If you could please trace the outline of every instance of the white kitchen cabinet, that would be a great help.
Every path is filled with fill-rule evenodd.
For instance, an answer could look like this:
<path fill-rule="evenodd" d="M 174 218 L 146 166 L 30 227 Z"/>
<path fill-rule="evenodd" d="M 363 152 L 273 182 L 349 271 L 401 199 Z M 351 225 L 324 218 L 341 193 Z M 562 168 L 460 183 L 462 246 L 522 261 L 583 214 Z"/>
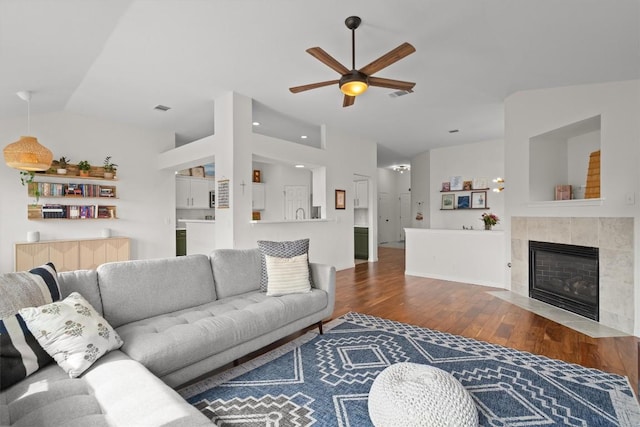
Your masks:
<path fill-rule="evenodd" d="M 178 176 L 176 179 L 176 208 L 181 209 L 207 209 L 210 207 L 209 202 L 209 194 L 211 182 L 212 180 L 204 178 L 195 178 Z"/>
<path fill-rule="evenodd" d="M 252 183 L 252 210 L 265 210 L 265 188 L 263 183 Z"/>
<path fill-rule="evenodd" d="M 368 180 L 359 180 L 354 182 L 354 208 L 368 208 Z"/>

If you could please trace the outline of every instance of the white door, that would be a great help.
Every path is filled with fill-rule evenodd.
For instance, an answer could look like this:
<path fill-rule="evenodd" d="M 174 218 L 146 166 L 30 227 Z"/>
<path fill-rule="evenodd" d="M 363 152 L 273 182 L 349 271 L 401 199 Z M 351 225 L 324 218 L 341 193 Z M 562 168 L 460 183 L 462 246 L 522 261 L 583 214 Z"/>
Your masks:
<path fill-rule="evenodd" d="M 409 193 L 401 193 L 400 196 L 400 231 L 399 235 L 400 237 L 400 241 L 405 241 L 405 228 L 411 226 L 411 202 Z"/>
<path fill-rule="evenodd" d="M 386 243 L 394 240 L 393 236 L 394 234 L 392 224 L 393 224 L 392 217 L 392 201 L 388 193 L 384 192 L 379 192 L 378 197 L 378 243 Z"/>
<path fill-rule="evenodd" d="M 309 202 L 309 191 L 308 186 L 288 185 L 284 185 L 285 197 L 285 204 L 284 211 L 286 220 L 306 219 L 310 219 Z"/>

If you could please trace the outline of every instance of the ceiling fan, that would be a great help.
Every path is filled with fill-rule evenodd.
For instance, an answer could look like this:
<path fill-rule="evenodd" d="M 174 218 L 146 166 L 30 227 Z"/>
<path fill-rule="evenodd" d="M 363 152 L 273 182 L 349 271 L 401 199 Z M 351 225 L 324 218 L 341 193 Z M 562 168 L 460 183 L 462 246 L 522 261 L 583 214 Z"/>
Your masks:
<path fill-rule="evenodd" d="M 416 83 L 376 77 L 372 75 L 416 51 L 411 44 L 405 42 L 357 71 L 355 67 L 355 31 L 361 23 L 361 18 L 352 15 L 345 20 L 345 24 L 352 33 L 352 70 L 347 68 L 319 47 L 312 47 L 305 51 L 342 75 L 340 79 L 315 83 L 293 87 L 289 89 L 293 94 L 308 90 L 331 85 L 338 83 L 340 89 L 344 94 L 343 107 L 354 105 L 355 97 L 367 90 L 369 86 L 383 87 L 411 92 Z"/>

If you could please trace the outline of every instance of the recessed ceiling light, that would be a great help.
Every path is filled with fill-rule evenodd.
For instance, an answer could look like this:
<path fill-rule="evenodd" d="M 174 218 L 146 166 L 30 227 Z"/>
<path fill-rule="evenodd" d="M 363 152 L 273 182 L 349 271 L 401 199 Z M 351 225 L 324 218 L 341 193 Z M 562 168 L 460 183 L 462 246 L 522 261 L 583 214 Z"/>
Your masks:
<path fill-rule="evenodd" d="M 307 136 L 305 135 L 303 135 L 299 138 L 303 139 L 307 139 Z"/>
<path fill-rule="evenodd" d="M 298 168 L 303 168 L 306 167 L 302 164 L 296 164 L 295 167 Z"/>
<path fill-rule="evenodd" d="M 254 126 L 259 126 L 260 124 L 261 123 L 256 121 L 251 124 Z"/>
<path fill-rule="evenodd" d="M 159 104 L 154 107 L 154 110 L 161 111 L 165 112 L 171 109 L 172 108 L 164 105 Z"/>
<path fill-rule="evenodd" d="M 458 133 L 459 131 L 459 129 L 453 129 L 448 131 L 450 133 Z"/>

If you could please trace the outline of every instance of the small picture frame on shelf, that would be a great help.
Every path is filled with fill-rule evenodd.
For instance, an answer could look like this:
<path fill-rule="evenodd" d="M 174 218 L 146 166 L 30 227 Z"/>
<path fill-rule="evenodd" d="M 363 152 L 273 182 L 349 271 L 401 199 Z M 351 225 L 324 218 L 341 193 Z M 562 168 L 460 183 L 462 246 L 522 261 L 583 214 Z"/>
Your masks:
<path fill-rule="evenodd" d="M 485 177 L 478 177 L 473 179 L 472 189 L 476 190 L 477 189 L 484 189 L 488 188 L 488 179 Z"/>
<path fill-rule="evenodd" d="M 450 182 L 447 181 L 442 183 L 442 187 L 441 192 L 446 192 L 450 191 Z"/>
<path fill-rule="evenodd" d="M 468 191 L 472 190 L 472 181 L 470 180 L 466 180 L 468 181 L 463 181 L 463 190 Z"/>
<path fill-rule="evenodd" d="M 463 181 L 462 176 L 452 176 L 450 179 L 450 189 L 451 191 L 455 191 L 462 190 L 463 188 Z"/>
<path fill-rule="evenodd" d="M 487 193 L 486 191 L 475 191 L 471 193 L 471 208 L 477 209 L 481 208 L 485 208 L 487 207 L 486 203 Z"/>
<path fill-rule="evenodd" d="M 470 205 L 470 196 L 466 195 L 464 196 L 458 196 L 457 204 L 457 208 L 460 209 L 469 209 Z"/>
<path fill-rule="evenodd" d="M 346 209 L 346 191 L 344 190 L 340 190 L 336 189 L 335 192 L 335 209 L 339 209 L 343 210 Z"/>
<path fill-rule="evenodd" d="M 455 195 L 453 194 L 443 194 L 442 197 L 441 210 L 453 210 L 455 206 L 454 207 L 455 199 Z"/>

